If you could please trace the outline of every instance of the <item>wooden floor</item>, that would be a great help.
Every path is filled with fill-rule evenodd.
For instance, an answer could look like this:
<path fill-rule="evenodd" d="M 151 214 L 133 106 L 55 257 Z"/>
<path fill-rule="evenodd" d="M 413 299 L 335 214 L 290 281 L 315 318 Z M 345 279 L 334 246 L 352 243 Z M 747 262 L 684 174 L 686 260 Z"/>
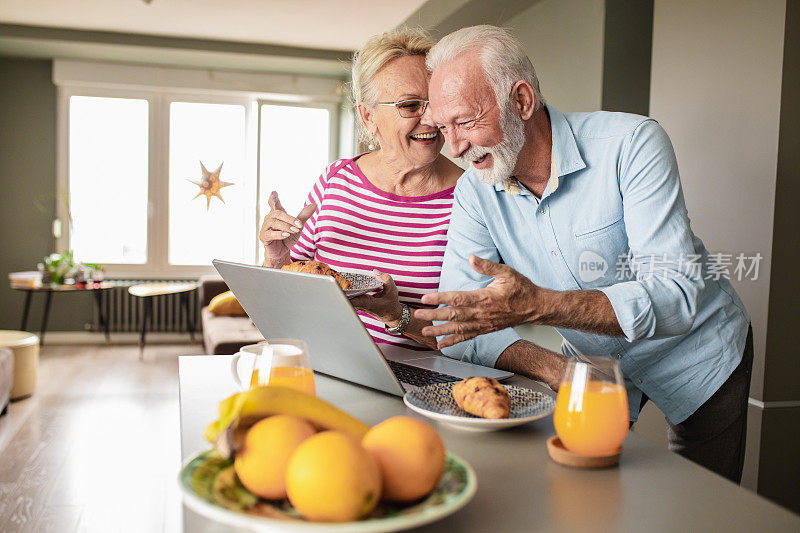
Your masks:
<path fill-rule="evenodd" d="M 42 349 L 37 390 L 32 397 L 12 403 L 7 414 L 0 418 L 0 532 L 172 532 L 181 530 L 181 507 L 176 478 L 180 465 L 180 450 L 177 367 L 177 355 L 202 353 L 201 345 L 147 345 L 144 362 L 139 362 L 137 346 L 46 346 Z"/>

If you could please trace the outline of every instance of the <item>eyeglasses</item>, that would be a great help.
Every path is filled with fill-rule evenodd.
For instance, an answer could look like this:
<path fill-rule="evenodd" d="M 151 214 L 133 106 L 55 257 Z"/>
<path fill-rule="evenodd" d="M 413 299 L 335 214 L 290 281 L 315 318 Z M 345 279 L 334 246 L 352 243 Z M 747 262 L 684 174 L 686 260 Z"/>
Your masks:
<path fill-rule="evenodd" d="M 391 106 L 395 106 L 401 117 L 408 118 L 421 117 L 425 112 L 429 101 L 420 99 L 409 99 L 407 100 L 403 100 L 392 102 L 377 102 L 377 105 Z"/>

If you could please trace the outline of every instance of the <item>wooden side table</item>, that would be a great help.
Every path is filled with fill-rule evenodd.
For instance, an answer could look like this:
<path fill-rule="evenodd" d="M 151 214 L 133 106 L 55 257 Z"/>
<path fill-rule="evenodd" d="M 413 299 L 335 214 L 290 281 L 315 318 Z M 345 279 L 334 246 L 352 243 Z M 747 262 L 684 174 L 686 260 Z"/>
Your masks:
<path fill-rule="evenodd" d="M 197 290 L 199 284 L 195 282 L 160 282 L 156 283 L 147 283 L 130 286 L 128 289 L 129 294 L 136 297 L 142 298 L 142 304 L 143 308 L 140 339 L 139 344 L 139 361 L 143 360 L 147 326 L 152 317 L 153 298 L 157 296 L 172 294 L 179 294 L 180 299 L 180 303 L 187 315 L 187 323 L 190 334 L 191 342 L 194 343 L 194 317 L 190 312 L 189 305 L 189 294 L 193 291 Z"/>
<path fill-rule="evenodd" d="M 39 335 L 40 345 L 44 345 L 44 341 L 51 304 L 53 293 L 76 293 L 89 291 L 93 294 L 100 324 L 104 331 L 107 345 L 110 345 L 109 323 L 107 318 L 103 312 L 101 304 L 101 291 L 113 288 L 114 284 L 109 282 L 89 283 L 83 286 L 73 285 L 44 285 L 38 281 L 32 284 L 20 283 L 9 283 L 12 289 L 26 292 L 26 296 L 20 330 L 27 331 L 27 325 L 32 297 L 34 292 L 44 293 L 46 297 Z"/>

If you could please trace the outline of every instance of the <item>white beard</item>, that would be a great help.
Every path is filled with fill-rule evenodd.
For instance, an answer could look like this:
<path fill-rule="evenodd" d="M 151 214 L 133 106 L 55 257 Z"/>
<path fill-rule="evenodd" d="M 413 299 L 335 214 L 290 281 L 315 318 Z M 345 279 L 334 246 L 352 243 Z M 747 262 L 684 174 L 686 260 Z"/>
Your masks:
<path fill-rule="evenodd" d="M 525 142 L 524 121 L 514 112 L 511 100 L 501 115 L 501 129 L 503 133 L 503 140 L 499 143 L 492 147 L 485 147 L 475 146 L 466 151 L 458 159 L 468 166 L 472 166 L 472 162 L 479 159 L 487 154 L 491 154 L 493 161 L 492 167 L 483 169 L 473 168 L 480 180 L 488 185 L 494 185 L 513 175 L 519 153 Z"/>

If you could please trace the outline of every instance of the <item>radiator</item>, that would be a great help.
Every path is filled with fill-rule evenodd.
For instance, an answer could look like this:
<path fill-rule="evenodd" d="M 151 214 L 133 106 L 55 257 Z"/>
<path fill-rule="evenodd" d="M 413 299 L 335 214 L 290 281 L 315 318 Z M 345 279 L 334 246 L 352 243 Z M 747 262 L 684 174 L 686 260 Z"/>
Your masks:
<path fill-rule="evenodd" d="M 166 281 L 175 282 L 192 282 L 197 280 L 105 280 L 115 286 L 101 292 L 100 304 L 103 314 L 109 320 L 109 332 L 140 332 L 144 298 L 132 296 L 128 293 L 128 287 L 141 283 L 154 283 Z M 147 332 L 188 332 L 188 320 L 184 309 L 180 303 L 180 294 L 171 294 L 152 297 L 153 301 L 152 314 L 147 328 Z M 195 318 L 194 323 L 196 332 L 200 331 L 199 305 L 196 291 L 188 293 L 188 305 L 189 311 Z M 103 332 L 96 305 L 93 312 L 92 330 L 96 332 Z"/>

